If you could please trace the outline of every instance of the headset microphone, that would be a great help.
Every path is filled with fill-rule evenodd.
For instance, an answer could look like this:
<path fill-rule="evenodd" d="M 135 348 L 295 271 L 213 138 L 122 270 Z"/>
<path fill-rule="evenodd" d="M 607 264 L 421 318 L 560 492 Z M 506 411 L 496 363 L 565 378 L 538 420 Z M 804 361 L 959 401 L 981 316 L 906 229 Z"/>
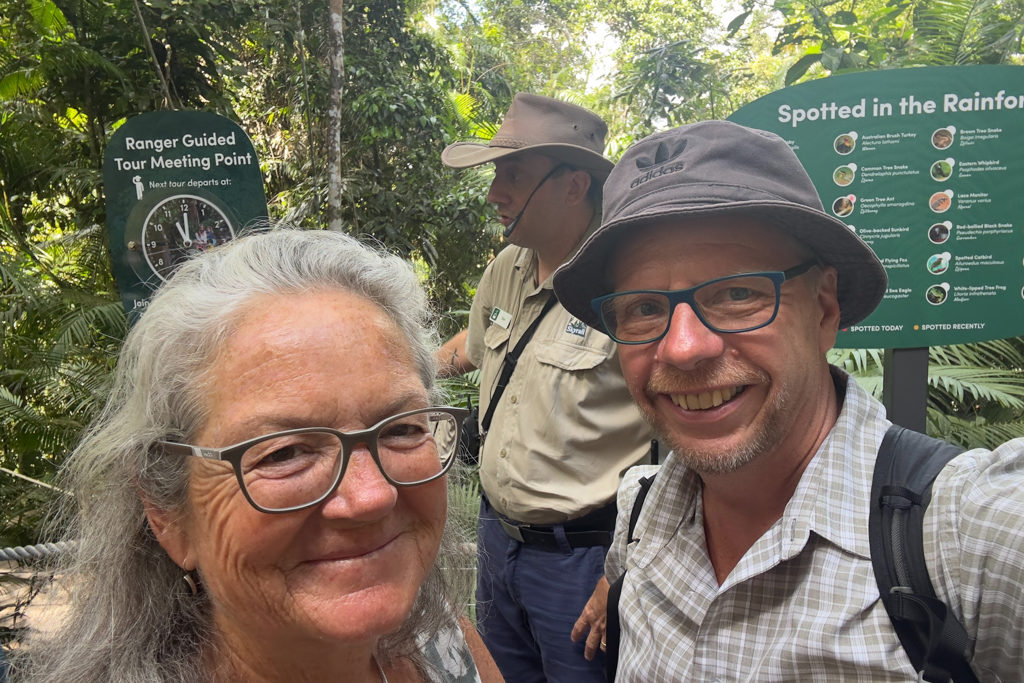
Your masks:
<path fill-rule="evenodd" d="M 515 217 L 508 225 L 503 232 L 503 237 L 507 239 L 512 233 L 521 219 L 533 196 L 548 179 L 557 171 L 562 168 L 566 164 L 556 164 L 536 185 L 527 198 L 522 207 Z"/>
<path fill-rule="evenodd" d="M 506 227 L 503 232 L 503 237 L 507 239 L 512 233 L 516 227 L 525 210 L 525 209 L 528 204 L 528 200 L 527 202 L 513 220 Z"/>

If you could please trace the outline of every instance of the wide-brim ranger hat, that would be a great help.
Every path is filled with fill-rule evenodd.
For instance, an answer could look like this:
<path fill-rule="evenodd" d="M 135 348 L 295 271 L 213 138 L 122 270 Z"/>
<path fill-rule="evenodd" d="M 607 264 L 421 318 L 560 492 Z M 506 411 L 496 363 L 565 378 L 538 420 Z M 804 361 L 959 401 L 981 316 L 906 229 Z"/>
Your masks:
<path fill-rule="evenodd" d="M 838 273 L 838 297 L 841 329 L 865 319 L 876 307 L 887 289 L 887 273 L 872 249 L 845 223 L 825 213 L 814 185 L 787 142 L 775 134 L 717 120 L 686 125 L 641 139 L 622 156 L 604 185 L 603 222 L 571 260 L 554 272 L 553 285 L 559 301 L 568 311 L 591 326 L 601 329 L 600 319 L 591 306 L 591 300 L 611 291 L 608 275 L 609 257 L 627 243 L 631 232 L 639 226 L 670 220 L 740 215 L 766 222 L 810 248 L 822 264 L 835 267 Z"/>
<path fill-rule="evenodd" d="M 441 157 L 444 164 L 454 168 L 465 168 L 477 166 L 511 155 L 529 151 L 541 153 L 591 173 L 599 182 L 603 182 L 613 167 L 613 162 L 603 156 L 607 126 L 599 116 L 582 107 L 556 99 L 527 93 L 518 93 L 515 97 L 498 130 L 488 142 L 466 141 L 453 143 L 444 149 Z"/>

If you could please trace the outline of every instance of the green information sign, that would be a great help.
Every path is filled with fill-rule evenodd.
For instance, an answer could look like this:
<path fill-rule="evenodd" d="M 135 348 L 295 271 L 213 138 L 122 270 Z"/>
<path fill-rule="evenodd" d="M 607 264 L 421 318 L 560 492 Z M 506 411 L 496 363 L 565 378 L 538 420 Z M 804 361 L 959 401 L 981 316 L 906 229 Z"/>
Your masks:
<path fill-rule="evenodd" d="M 850 74 L 809 82 L 772 93 L 736 111 L 730 121 L 774 132 L 787 140 L 809 172 L 826 209 L 843 220 L 874 249 L 887 269 L 890 287 L 878 309 L 862 323 L 840 331 L 837 347 L 911 348 L 1005 338 L 1024 334 L 1024 146 L 1020 141 L 1024 123 L 1024 68 L 1013 66 L 970 66 L 907 69 Z"/>
<path fill-rule="evenodd" d="M 104 181 L 107 205 L 107 233 L 113 259 L 114 273 L 125 309 L 132 320 L 146 306 L 153 291 L 172 274 L 175 268 L 189 256 L 232 239 L 249 224 L 267 221 L 266 199 L 257 156 L 247 134 L 233 121 L 209 112 L 185 111 L 162 111 L 143 114 L 129 119 L 115 132 L 108 144 L 104 162 Z"/>

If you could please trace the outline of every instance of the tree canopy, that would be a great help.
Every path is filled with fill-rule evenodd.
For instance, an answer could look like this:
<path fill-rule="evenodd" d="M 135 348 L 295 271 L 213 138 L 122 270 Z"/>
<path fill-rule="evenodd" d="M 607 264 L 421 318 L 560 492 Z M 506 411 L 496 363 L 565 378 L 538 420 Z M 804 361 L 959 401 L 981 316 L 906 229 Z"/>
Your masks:
<path fill-rule="evenodd" d="M 141 112 L 180 108 L 212 111 L 233 119 L 247 131 L 259 154 L 272 218 L 309 228 L 335 227 L 378 240 L 417 263 L 450 333 L 461 327 L 479 275 L 502 243 L 486 201 L 487 169 L 454 172 L 440 164 L 442 147 L 457 139 L 490 137 L 516 91 L 530 91 L 574 101 L 601 113 L 610 124 L 609 156 L 615 160 L 631 142 L 653 131 L 701 119 L 726 117 L 741 105 L 787 84 L 849 71 L 938 64 L 1021 63 L 1024 0 L 745 0 L 734 5 L 702 0 L 377 0 L 344 4 L 337 0 L 108 0 L 99 3 L 64 0 L 14 0 L 0 16 L 0 289 L 3 323 L 0 345 L 0 468 L 46 481 L 105 399 L 108 376 L 127 326 L 111 274 L 101 173 L 106 140 L 128 118 Z M 968 443 L 987 443 L 1024 432 L 1021 341 L 934 350 L 930 424 L 935 432 Z M 3 483 L 0 532 L 5 545 L 30 540 L 38 491 Z M 875 354 L 865 351 L 835 357 L 870 384 L 881 375 Z"/>

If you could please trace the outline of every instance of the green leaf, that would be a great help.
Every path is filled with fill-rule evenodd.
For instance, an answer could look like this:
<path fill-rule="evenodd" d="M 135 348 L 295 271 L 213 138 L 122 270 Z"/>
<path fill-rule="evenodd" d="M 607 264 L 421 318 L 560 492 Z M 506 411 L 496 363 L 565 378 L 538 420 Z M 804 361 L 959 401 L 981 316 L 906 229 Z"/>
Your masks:
<path fill-rule="evenodd" d="M 29 4 L 29 11 L 32 17 L 42 31 L 51 35 L 58 36 L 64 34 L 68 27 L 67 21 L 63 13 L 52 0 L 31 0 Z"/>
<path fill-rule="evenodd" d="M 858 19 L 855 13 L 851 11 L 843 10 L 836 12 L 830 17 L 833 24 L 843 26 L 841 25 L 851 26 L 857 24 Z"/>
<path fill-rule="evenodd" d="M 745 11 L 733 18 L 727 26 L 727 33 L 730 37 L 740 30 L 752 13 L 751 11 Z"/>
<path fill-rule="evenodd" d="M 846 53 L 842 48 L 836 47 L 830 47 L 823 50 L 820 56 L 820 62 L 824 68 L 831 72 L 837 71 L 843 66 Z"/>
<path fill-rule="evenodd" d="M 784 83 L 788 86 L 793 84 L 805 75 L 808 69 L 815 64 L 820 62 L 823 59 L 821 53 L 807 53 L 787 69 Z"/>
<path fill-rule="evenodd" d="M 26 69 L 10 72 L 0 79 L 0 100 L 10 100 L 30 96 L 43 87 L 44 81 L 40 74 Z"/>

